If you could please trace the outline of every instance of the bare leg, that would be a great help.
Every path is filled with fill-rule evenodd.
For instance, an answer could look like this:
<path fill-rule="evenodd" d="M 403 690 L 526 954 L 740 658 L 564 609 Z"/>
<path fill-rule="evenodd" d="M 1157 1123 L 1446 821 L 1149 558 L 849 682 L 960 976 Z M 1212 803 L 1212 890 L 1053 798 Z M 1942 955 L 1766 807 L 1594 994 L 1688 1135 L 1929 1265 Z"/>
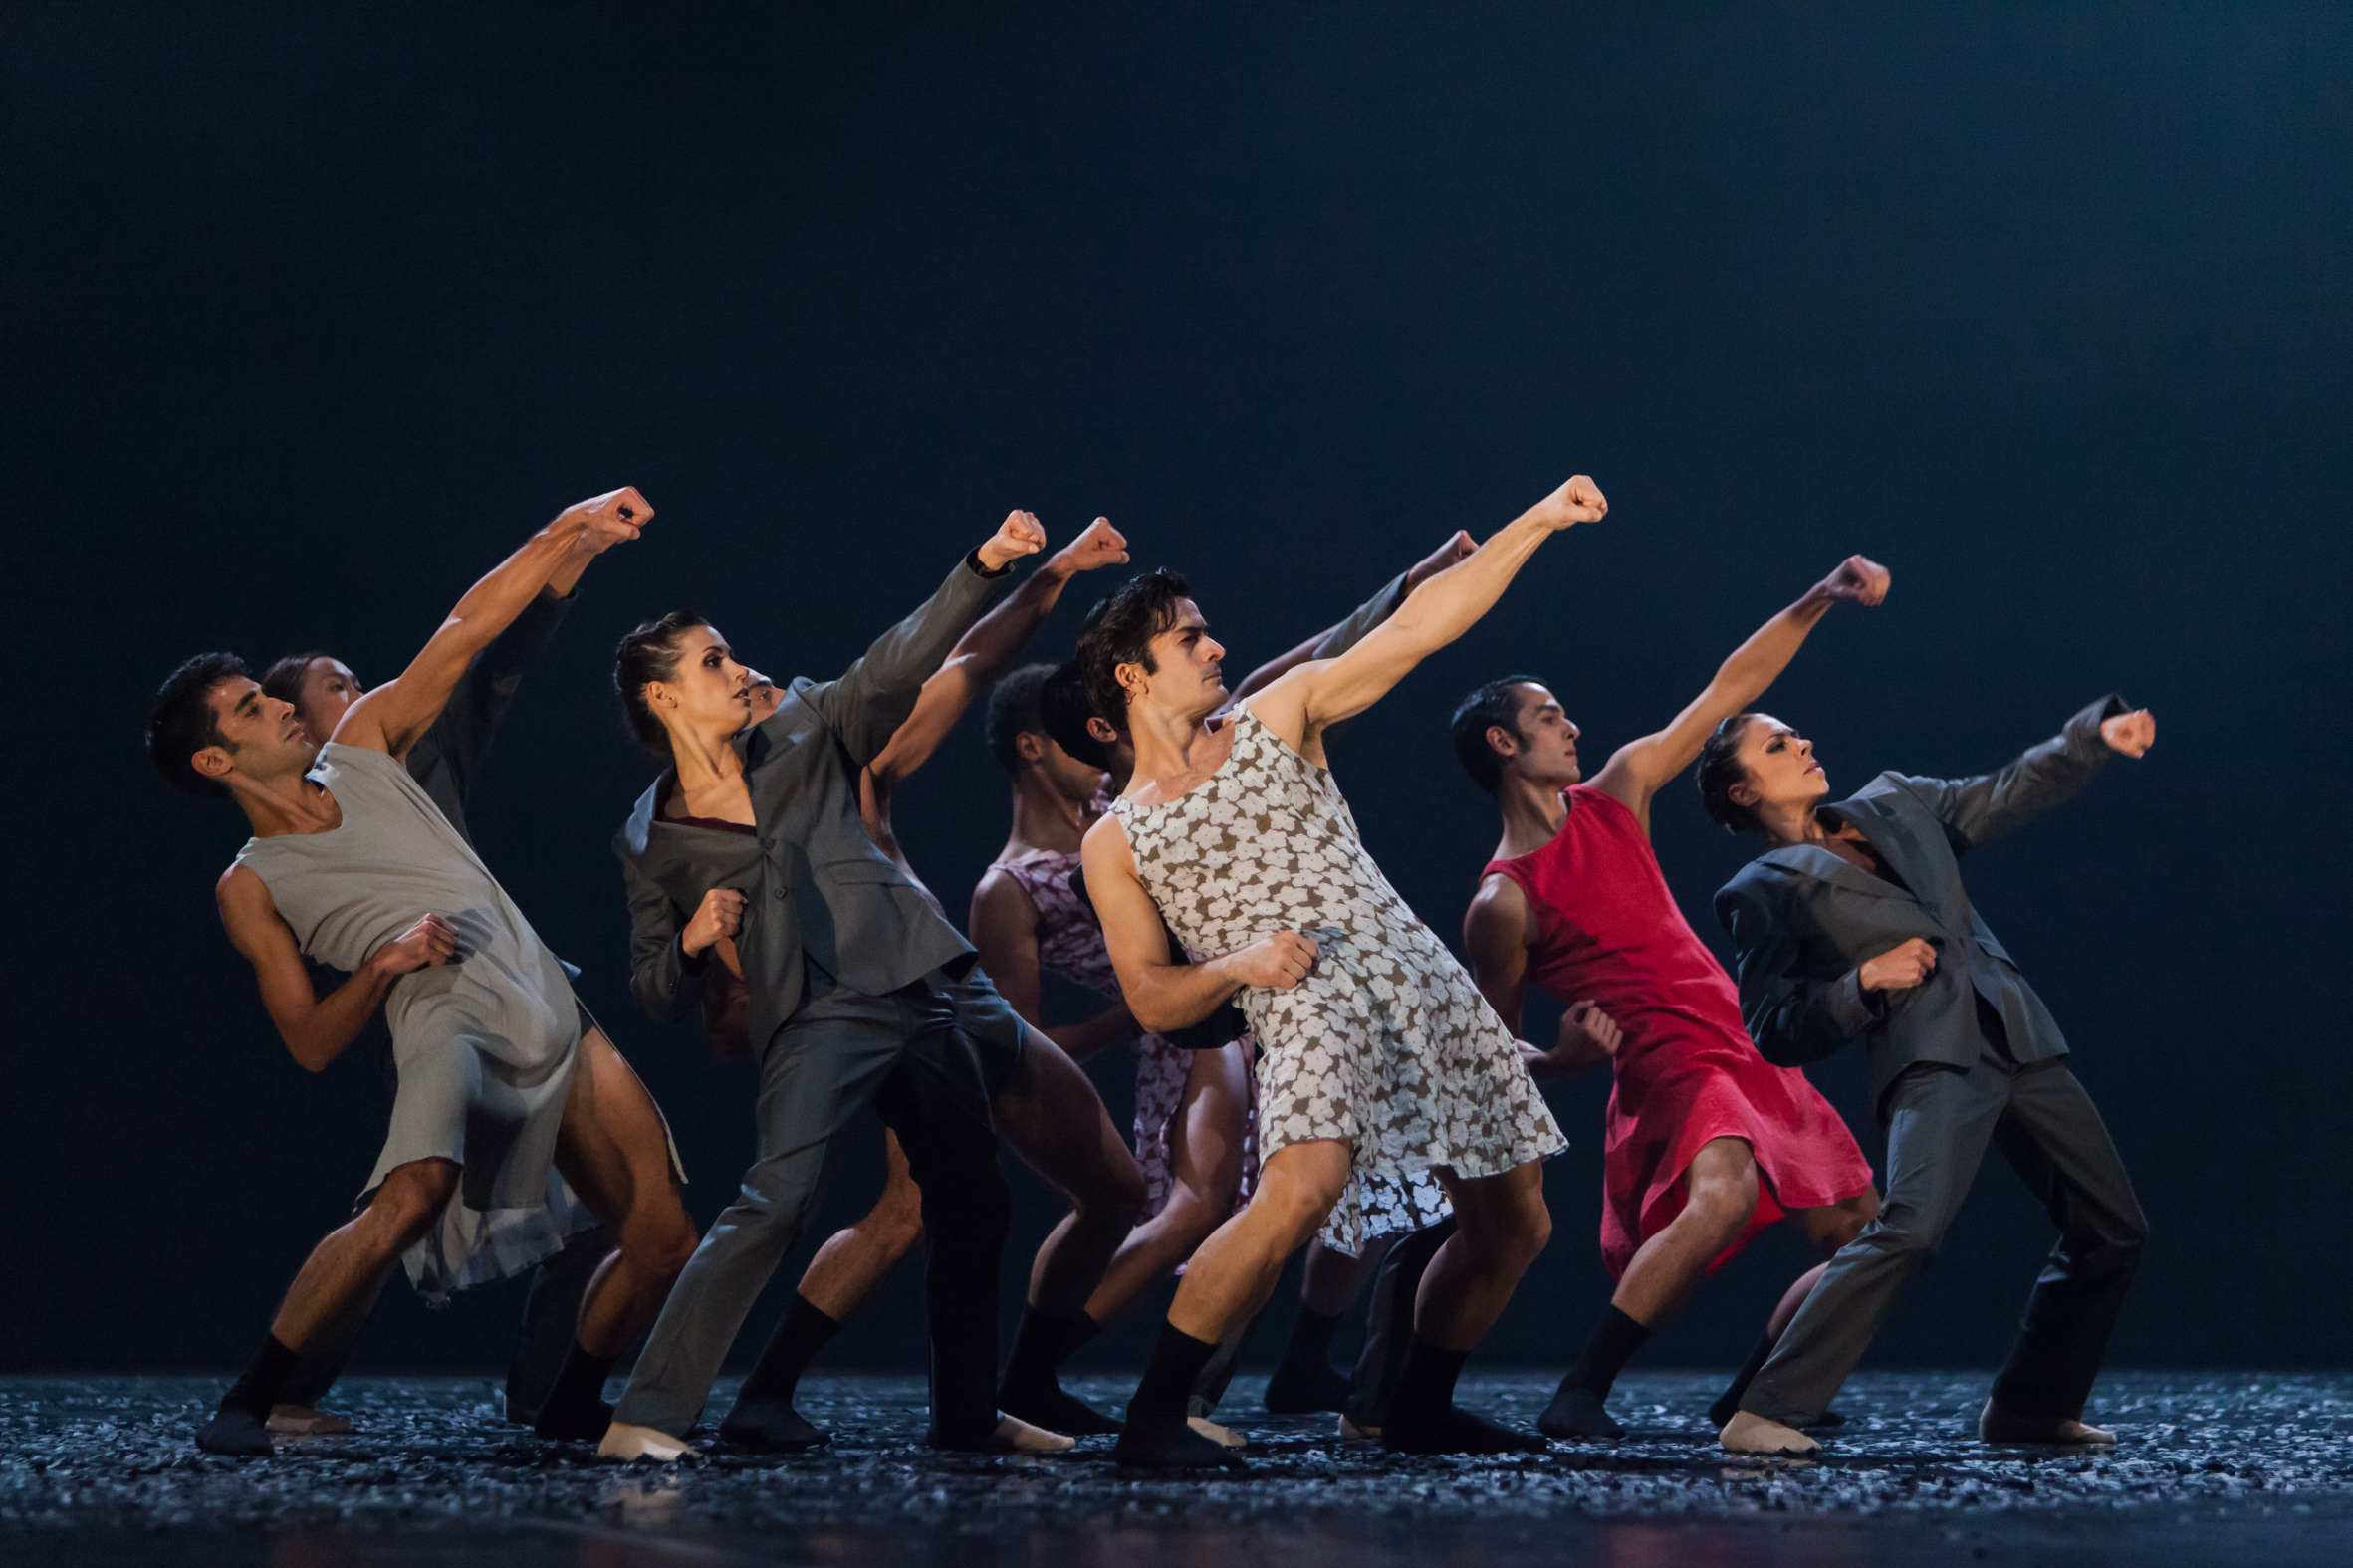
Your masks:
<path fill-rule="evenodd" d="M 1070 1199 L 1072 1210 L 1040 1247 L 1032 1272 L 1028 1300 L 1033 1307 L 1064 1315 L 1081 1311 L 1144 1205 L 1143 1175 L 1085 1075 L 1050 1038 L 1029 1029 L 1019 1079 L 997 1097 L 993 1107 L 1000 1136 L 1046 1183 Z"/>
<path fill-rule="evenodd" d="M 1309 1243 L 1302 1272 L 1299 1300 L 1283 1354 L 1266 1387 L 1265 1402 L 1268 1411 L 1287 1415 L 1343 1410 L 1349 1394 L 1349 1378 L 1332 1363 L 1331 1344 L 1341 1319 L 1376 1268 L 1391 1238 L 1370 1242 L 1353 1258 L 1326 1246 L 1319 1238 Z"/>
<path fill-rule="evenodd" d="M 1143 1290 L 1185 1261 L 1233 1213 L 1242 1178 L 1249 1067 L 1238 1044 L 1194 1053 L 1184 1094 L 1169 1133 L 1170 1190 L 1161 1210 L 1128 1232 L 1085 1305 L 1086 1316 L 1100 1326 L 1125 1309 Z"/>
<path fill-rule="evenodd" d="M 1743 1234 L 1755 1211 L 1760 1184 L 1751 1148 L 1745 1138 L 1719 1137 L 1700 1147 L 1683 1175 L 1684 1206 L 1672 1221 L 1644 1242 L 1628 1265 L 1602 1317 L 1540 1418 L 1539 1430 L 1556 1439 L 1617 1439 L 1625 1433 L 1604 1404 L 1618 1374 L 1653 1329 L 1677 1311 L 1712 1261 Z"/>
<path fill-rule="evenodd" d="M 1409 1453 L 1494 1453 L 1541 1450 L 1543 1439 L 1501 1427 L 1460 1409 L 1453 1401 L 1454 1387 L 1467 1356 L 1493 1327 L 1526 1271 L 1548 1241 L 1551 1224 L 1542 1193 L 1540 1164 L 1533 1161 L 1497 1176 L 1466 1180 L 1441 1172 L 1454 1206 L 1457 1232 L 1437 1251 L 1423 1277 L 1416 1304 L 1414 1340 L 1381 1435 L 1386 1448 Z"/>
<path fill-rule="evenodd" d="M 1834 1205 L 1790 1211 L 1790 1218 L 1826 1259 L 1798 1276 L 1781 1296 L 1751 1355 L 1724 1394 L 1710 1407 L 1709 1418 L 1719 1431 L 1737 1416 L 1741 1397 L 1768 1358 L 1772 1349 L 1828 1267 L 1828 1259 L 1863 1230 L 1879 1214 L 1880 1202 L 1876 1192 L 1868 1191 Z M 1807 1426 L 1817 1428 L 1843 1426 L 1844 1418 L 1834 1411 L 1823 1410 Z"/>
<path fill-rule="evenodd" d="M 885 1130 L 886 1181 L 874 1206 L 854 1224 L 834 1232 L 819 1249 L 803 1275 L 798 1293 L 837 1325 L 852 1316 L 922 1239 L 921 1197 L 895 1133 Z"/>

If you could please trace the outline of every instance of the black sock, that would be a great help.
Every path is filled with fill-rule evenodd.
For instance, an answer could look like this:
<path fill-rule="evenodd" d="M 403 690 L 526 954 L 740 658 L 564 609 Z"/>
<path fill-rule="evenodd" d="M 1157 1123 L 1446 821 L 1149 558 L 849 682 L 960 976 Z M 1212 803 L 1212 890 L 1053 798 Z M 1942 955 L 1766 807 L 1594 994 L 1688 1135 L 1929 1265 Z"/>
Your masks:
<path fill-rule="evenodd" d="M 599 1419 L 609 1414 L 602 1398 L 602 1389 L 618 1357 L 590 1354 L 575 1339 L 540 1410 L 535 1424 L 544 1429 L 552 1427 L 585 1431 L 588 1426 L 601 1427 Z"/>
<path fill-rule="evenodd" d="M 1605 1310 L 1565 1381 L 1600 1398 L 1606 1398 L 1620 1372 L 1650 1335 L 1650 1330 L 1611 1304 Z"/>
<path fill-rule="evenodd" d="M 1283 1358 L 1287 1364 L 1329 1365 L 1330 1346 L 1341 1320 L 1340 1314 L 1325 1314 L 1309 1307 L 1302 1301 L 1298 1308 Z"/>
<path fill-rule="evenodd" d="M 282 1388 L 301 1360 L 299 1355 L 270 1334 L 265 1340 L 248 1367 L 232 1385 L 220 1402 L 220 1408 L 243 1410 L 263 1421 L 267 1420 Z"/>
<path fill-rule="evenodd" d="M 840 1324 L 798 1293 L 792 1305 L 738 1393 L 738 1403 L 769 1401 L 790 1403 L 800 1379 L 815 1356 L 836 1333 Z"/>
<path fill-rule="evenodd" d="M 1767 1332 L 1760 1337 L 1749 1358 L 1732 1383 L 1710 1409 L 1711 1421 L 1720 1428 L 1729 1423 L 1738 1411 L 1743 1395 L 1769 1357 L 1777 1342 L 1777 1337 Z"/>
<path fill-rule="evenodd" d="M 1187 1417 L 1190 1395 L 1199 1376 L 1217 1352 L 1218 1345 L 1201 1341 L 1166 1323 L 1145 1373 L 1130 1401 L 1127 1416 L 1129 1426 L 1160 1424 L 1182 1425 Z"/>
<path fill-rule="evenodd" d="M 1007 1367 L 1005 1377 L 1007 1382 L 1052 1381 L 1059 1366 L 1099 1333 L 1099 1326 L 1083 1311 L 1067 1316 L 1053 1314 L 1033 1305 L 1025 1311 Z"/>
<path fill-rule="evenodd" d="M 1391 1420 L 1408 1424 L 1417 1419 L 1435 1419 L 1451 1409 L 1456 1385 L 1470 1352 L 1442 1349 L 1416 1335 L 1412 1340 L 1390 1407 Z"/>

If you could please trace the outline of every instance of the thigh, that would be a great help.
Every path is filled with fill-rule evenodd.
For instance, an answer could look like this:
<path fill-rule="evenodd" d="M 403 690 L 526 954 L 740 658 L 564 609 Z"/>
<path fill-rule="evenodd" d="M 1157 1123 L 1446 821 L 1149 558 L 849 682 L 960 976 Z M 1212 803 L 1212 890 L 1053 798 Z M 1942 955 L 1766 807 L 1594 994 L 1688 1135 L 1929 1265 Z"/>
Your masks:
<path fill-rule="evenodd" d="M 1881 1201 L 1877 1190 L 1866 1191 L 1835 1204 L 1787 1211 L 1788 1217 L 1810 1242 L 1826 1251 L 1834 1251 L 1875 1220 L 1881 1212 Z"/>
<path fill-rule="evenodd" d="M 1467 1179 L 1441 1168 L 1437 1174 L 1454 1208 L 1454 1219 L 1459 1230 L 1474 1237 L 1520 1228 L 1545 1213 L 1540 1162 L 1532 1161 L 1498 1175 Z"/>
<path fill-rule="evenodd" d="M 2005 1091 L 1999 1070 L 1986 1063 L 1966 1070 L 1925 1063 L 1910 1069 L 1888 1090 L 1889 1128 L 1886 1192 L 1878 1223 L 1934 1239 L 1941 1236 L 1957 1215 L 1977 1174 L 2004 1105 Z"/>
<path fill-rule="evenodd" d="M 1043 1034 L 1029 1029 L 1013 1083 L 993 1100 L 998 1133 L 1041 1178 L 1066 1194 L 1079 1187 L 1092 1187 L 1103 1172 L 1132 1166 L 1133 1160 L 1090 1080 L 1062 1050 Z"/>
<path fill-rule="evenodd" d="M 599 1029 L 590 1028 L 582 1036 L 572 1089 L 558 1137 L 556 1166 L 589 1209 L 609 1227 L 615 1227 L 639 1205 L 674 1191 L 676 1184 L 666 1126 L 654 1102 L 630 1066 Z"/>
<path fill-rule="evenodd" d="M 1193 1052 L 1178 1109 L 1166 1132 L 1172 1179 L 1215 1203 L 1221 1216 L 1241 1189 L 1245 1165 L 1250 1095 L 1249 1070 L 1242 1045 L 1234 1043 L 1216 1049 Z"/>
<path fill-rule="evenodd" d="M 1734 1200 L 1745 1196 L 1752 1204 L 1757 1194 L 1758 1175 L 1752 1147 L 1745 1137 L 1721 1136 L 1710 1140 L 1695 1152 L 1682 1177 L 1686 1200 L 1705 1193 L 1719 1193 Z"/>
<path fill-rule="evenodd" d="M 2132 1236 L 2144 1228 L 2143 1214 L 2118 1151 L 2087 1092 L 2062 1062 L 2026 1068 L 2013 1079 L 2009 1102 L 1996 1133 L 1997 1145 L 2063 1232 Z"/>

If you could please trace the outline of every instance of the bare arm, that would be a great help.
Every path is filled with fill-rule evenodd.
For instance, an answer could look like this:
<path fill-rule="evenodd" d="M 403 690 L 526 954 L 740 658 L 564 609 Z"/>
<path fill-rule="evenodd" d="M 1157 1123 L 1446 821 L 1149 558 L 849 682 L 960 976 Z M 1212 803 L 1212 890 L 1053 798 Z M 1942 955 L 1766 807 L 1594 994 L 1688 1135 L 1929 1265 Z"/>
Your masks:
<path fill-rule="evenodd" d="M 591 553 L 635 537 L 654 512 L 636 491 L 627 487 L 569 507 L 469 589 L 399 676 L 373 689 L 348 709 L 333 738 L 342 744 L 402 754 L 436 721 L 471 663 L 584 549 Z"/>
<path fill-rule="evenodd" d="M 1176 960 L 1159 913 L 1138 877 L 1131 852 L 1116 818 L 1106 816 L 1088 830 L 1081 850 L 1085 879 L 1124 998 L 1139 1026 L 1163 1034 L 1201 1022 L 1248 985 L 1287 990 L 1303 980 L 1315 957 L 1314 943 L 1294 932 L 1277 932 L 1237 951 L 1194 964 Z"/>
<path fill-rule="evenodd" d="M 431 914 L 370 956 L 359 971 L 324 998 L 319 997 L 291 929 L 277 911 L 264 882 L 240 866 L 229 871 L 216 883 L 216 901 L 230 942 L 253 966 L 263 1005 L 295 1060 L 308 1071 L 323 1072 L 355 1039 L 401 974 L 450 961 L 457 953 L 455 930 Z"/>
<path fill-rule="evenodd" d="M 1465 916 L 1464 944 L 1473 980 L 1484 997 L 1517 1037 L 1522 1029 L 1530 913 L 1524 890 L 1510 876 L 1495 874 L 1484 879 Z"/>
<path fill-rule="evenodd" d="M 1253 713 L 1292 746 L 1312 758 L 1319 758 L 1321 731 L 1371 706 L 1428 655 L 1454 641 L 1490 609 L 1534 551 L 1549 537 L 1575 524 L 1597 520 L 1606 513 L 1606 502 L 1588 478 L 1579 474 L 1488 540 L 1464 561 L 1438 573 L 1408 596 L 1396 612 L 1354 648 L 1334 659 L 1305 663 L 1255 696 L 1250 705 Z"/>
<path fill-rule="evenodd" d="M 1037 936 L 1038 910 L 1020 884 L 1003 870 L 991 869 L 975 890 L 971 908 L 970 935 L 980 955 L 981 965 L 1017 1013 L 1076 1060 L 1106 1046 L 1135 1036 L 1138 1030 L 1132 1015 L 1122 1004 L 1113 1006 L 1079 1022 L 1049 1027 L 1041 1018 L 1041 965 Z"/>
<path fill-rule="evenodd" d="M 963 634 L 939 670 L 924 681 L 913 708 L 869 766 L 877 795 L 887 797 L 893 785 L 923 766 L 955 727 L 971 704 L 1018 655 L 1058 602 L 1067 584 L 1077 573 L 1129 560 L 1125 540 L 1105 519 L 1097 518 L 1076 540 L 1054 555 L 1011 595 Z"/>
<path fill-rule="evenodd" d="M 1758 629 L 1726 659 L 1706 688 L 1663 730 L 1621 746 L 1595 778 L 1594 786 L 1627 806 L 1648 832 L 1650 802 L 1656 791 L 1688 768 L 1698 757 L 1709 736 L 1723 720 L 1746 710 L 1785 669 L 1815 625 L 1834 603 L 1847 600 L 1871 606 L 1882 602 L 1891 580 L 1885 567 L 1856 555 Z"/>

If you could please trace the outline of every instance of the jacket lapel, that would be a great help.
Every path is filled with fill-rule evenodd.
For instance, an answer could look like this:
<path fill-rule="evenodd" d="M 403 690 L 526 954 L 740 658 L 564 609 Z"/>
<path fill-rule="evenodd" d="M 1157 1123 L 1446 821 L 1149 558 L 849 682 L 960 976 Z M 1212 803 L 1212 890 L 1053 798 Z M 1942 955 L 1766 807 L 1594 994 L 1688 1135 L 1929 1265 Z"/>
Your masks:
<path fill-rule="evenodd" d="M 1867 873 L 1835 853 L 1812 844 L 1784 845 L 1760 857 L 1764 862 L 1789 872 L 1832 884 L 1846 891 L 1870 897 L 1906 899 L 1908 895 L 1894 885 Z"/>

